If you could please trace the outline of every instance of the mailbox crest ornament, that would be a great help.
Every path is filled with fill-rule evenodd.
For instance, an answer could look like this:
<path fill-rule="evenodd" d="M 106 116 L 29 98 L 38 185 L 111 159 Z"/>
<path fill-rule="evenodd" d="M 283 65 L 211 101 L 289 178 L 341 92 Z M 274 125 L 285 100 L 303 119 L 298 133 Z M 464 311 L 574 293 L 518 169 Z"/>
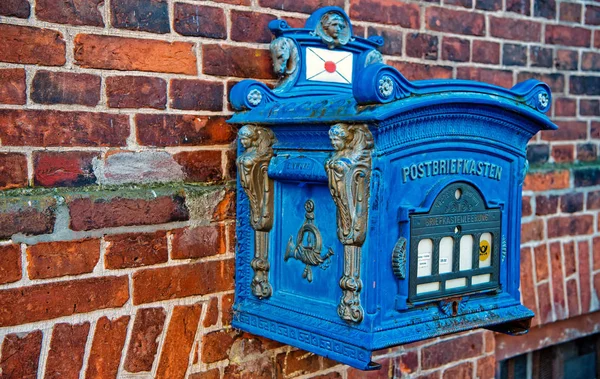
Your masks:
<path fill-rule="evenodd" d="M 279 79 L 274 89 L 255 80 L 243 80 L 233 87 L 229 98 L 236 112 L 228 122 L 241 126 L 238 141 L 236 284 L 233 326 L 301 348 L 368 371 L 380 367 L 369 358 L 374 350 L 479 327 L 510 334 L 526 333 L 533 313 L 520 303 L 519 285 L 521 192 L 527 167 L 526 144 L 538 131 L 557 129 L 545 114 L 551 105 L 550 87 L 538 80 L 528 80 L 508 89 L 479 82 L 455 80 L 410 81 L 394 68 L 385 64 L 378 48 L 384 43 L 380 36 L 365 38 L 353 35 L 351 21 L 341 7 L 324 7 L 309 16 L 303 28 L 292 28 L 280 19 L 268 24 L 274 38 L 270 46 L 274 75 Z"/>

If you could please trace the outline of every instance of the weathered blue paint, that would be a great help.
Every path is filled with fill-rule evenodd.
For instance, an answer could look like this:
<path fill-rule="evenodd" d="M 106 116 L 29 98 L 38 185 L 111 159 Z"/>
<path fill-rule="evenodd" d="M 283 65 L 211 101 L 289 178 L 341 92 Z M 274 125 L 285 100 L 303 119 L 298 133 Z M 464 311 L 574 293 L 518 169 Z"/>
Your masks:
<path fill-rule="evenodd" d="M 558 128 L 544 115 L 551 103 L 549 86 L 531 79 L 508 89 L 472 81 L 446 80 L 409 81 L 393 68 L 378 62 L 365 65 L 366 57 L 382 44 L 381 38 L 367 39 L 354 36 L 348 43 L 334 49 L 354 53 L 353 84 L 308 81 L 304 72 L 306 47 L 328 48 L 313 32 L 324 13 L 337 12 L 352 26 L 342 9 L 326 6 L 311 16 L 303 29 L 292 29 L 282 20 L 272 21 L 270 28 L 276 36 L 290 38 L 296 43 L 300 54 L 299 72 L 291 83 L 274 90 L 259 82 L 244 79 L 231 90 L 230 101 L 238 112 L 228 121 L 234 124 L 254 124 L 269 127 L 275 133 L 274 155 L 268 167 L 268 176 L 275 181 L 274 222 L 269 237 L 269 279 L 273 289 L 272 297 L 259 299 L 249 290 L 253 274 L 250 262 L 254 255 L 254 234 L 250 226 L 248 198 L 238 183 L 237 214 L 236 289 L 233 326 L 328 357 L 361 369 L 375 369 L 379 366 L 371 362 L 371 353 L 379 349 L 479 327 L 515 334 L 526 332 L 533 313 L 520 303 L 519 283 L 521 196 L 527 165 L 525 150 L 528 140 L 539 131 Z M 410 245 L 410 215 L 429 212 L 438 194 L 449 185 L 457 182 L 468 183 L 479 191 L 487 208 L 501 210 L 501 236 L 495 236 L 491 254 L 499 266 L 496 289 L 465 294 L 457 298 L 431 301 L 410 301 L 410 246 L 406 247 L 406 279 L 394 274 L 391 255 L 399 238 L 405 237 Z M 362 248 L 361 275 L 363 286 L 360 296 L 365 318 L 359 324 L 341 320 L 336 310 L 342 293 L 339 284 L 344 262 L 344 249 L 337 237 L 336 208 L 329 191 L 324 163 L 334 151 L 327 133 L 332 124 L 339 123 L 366 123 L 374 138 L 367 236 Z M 305 221 L 304 203 L 310 199 L 314 202 L 314 223 L 320 231 L 324 248 L 334 251 L 328 270 L 312 267 L 312 283 L 301 276 L 306 264 L 296 259 L 284 260 L 287 243 Z M 426 172 L 426 163 L 455 160 L 481 162 L 487 171 L 447 169 L 442 173 Z M 248 95 L 258 89 L 261 101 L 252 103 Z M 382 78 L 390 86 L 384 92 L 379 89 Z M 245 150 L 238 144 L 238 154 Z"/>

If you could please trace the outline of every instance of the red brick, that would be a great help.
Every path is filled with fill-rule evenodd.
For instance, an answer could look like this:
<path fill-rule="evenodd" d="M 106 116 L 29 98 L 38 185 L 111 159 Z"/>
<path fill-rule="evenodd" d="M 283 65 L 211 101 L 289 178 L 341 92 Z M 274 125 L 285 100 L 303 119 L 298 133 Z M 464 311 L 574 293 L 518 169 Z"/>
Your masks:
<path fill-rule="evenodd" d="M 130 233 L 106 236 L 105 241 L 109 244 L 106 249 L 104 264 L 107 269 L 117 269 L 130 268 L 157 264 L 166 262 L 168 257 L 166 232 L 158 231 L 153 233 Z"/>
<path fill-rule="evenodd" d="M 231 220 L 235 219 L 236 210 L 235 191 L 227 189 L 223 197 L 215 207 L 213 211 L 212 217 L 212 221 L 220 221 Z"/>
<path fill-rule="evenodd" d="M 475 357 L 479 355 L 483 352 L 483 333 L 473 333 L 475 334 L 464 335 L 456 338 L 445 340 L 430 346 L 423 348 L 421 352 L 422 369 L 426 370 L 442 366 L 448 363 L 464 359 Z"/>
<path fill-rule="evenodd" d="M 594 6 L 596 5 L 587 4 L 585 10 L 585 23 L 589 25 L 600 25 L 600 6 Z M 595 44 L 598 44 L 599 40 L 595 40 Z"/>
<path fill-rule="evenodd" d="M 233 294 L 228 294 L 230 295 L 224 295 L 222 299 L 222 311 L 221 309 L 222 317 L 222 325 L 225 326 L 229 326 L 231 323 L 233 316 L 232 305 L 233 307 L 234 298 Z"/>
<path fill-rule="evenodd" d="M 563 74 L 555 73 L 547 74 L 543 73 L 529 72 L 519 72 L 517 78 L 517 82 L 521 82 L 530 79 L 536 79 L 541 81 L 549 85 L 553 94 L 556 93 L 565 93 L 565 79 Z"/>
<path fill-rule="evenodd" d="M 595 274 L 593 277 L 593 289 L 594 289 L 593 293 L 594 293 L 596 297 L 596 301 L 600 300 L 600 274 Z"/>
<path fill-rule="evenodd" d="M 541 23 L 518 19 L 494 17 L 490 17 L 490 30 L 491 36 L 499 38 L 529 42 L 539 42 L 541 38 Z"/>
<path fill-rule="evenodd" d="M 442 59 L 447 60 L 463 62 L 469 61 L 470 55 L 470 42 L 459 38 L 449 37 L 444 37 L 442 43 Z"/>
<path fill-rule="evenodd" d="M 567 307 L 565 299 L 565 294 L 563 284 L 564 275 L 561 255 L 561 244 L 558 242 L 550 244 L 550 254 L 552 286 L 554 309 L 557 319 L 563 319 L 567 317 Z"/>
<path fill-rule="evenodd" d="M 396 368 L 398 376 L 400 376 L 412 373 L 418 371 L 419 362 L 418 351 L 410 351 L 404 353 L 399 356 L 394 364 Z"/>
<path fill-rule="evenodd" d="M 595 30 L 594 33 L 594 48 L 600 48 L 600 30 Z"/>
<path fill-rule="evenodd" d="M 202 325 L 205 327 L 208 327 L 216 325 L 219 319 L 219 314 L 218 297 L 211 297 L 208 304 L 206 313 L 204 317 Z"/>
<path fill-rule="evenodd" d="M 563 253 L 564 267 L 565 277 L 569 277 L 577 272 L 576 261 L 575 242 L 572 241 L 563 243 Z"/>
<path fill-rule="evenodd" d="M 559 49 L 556 54 L 555 67 L 559 70 L 578 70 L 578 62 L 579 60 L 578 55 L 578 51 L 572 50 Z"/>
<path fill-rule="evenodd" d="M 409 80 L 420 80 L 436 78 L 441 79 L 448 79 L 452 78 L 452 68 L 448 66 L 433 65 L 399 61 L 388 61 L 387 63 L 397 69 Z"/>
<path fill-rule="evenodd" d="M 166 318 L 166 312 L 162 307 L 150 308 L 139 309 L 136 314 L 128 350 L 124 366 L 125 370 L 132 372 L 138 372 L 151 371 L 152 367 L 158 348 L 162 332 Z"/>
<path fill-rule="evenodd" d="M 535 316 L 540 318 L 540 324 L 548 323 L 553 321 L 553 304 L 550 292 L 549 282 L 546 282 L 538 285 L 538 292 L 539 314 Z"/>
<path fill-rule="evenodd" d="M 559 98 L 555 99 L 554 108 L 555 116 L 559 117 L 563 117 L 576 116 L 576 99 L 563 97 L 564 98 Z"/>
<path fill-rule="evenodd" d="M 165 109 L 166 105 L 166 97 L 167 85 L 164 79 L 159 78 L 136 76 L 114 76 L 106 78 L 107 105 L 112 108 L 146 108 Z"/>
<path fill-rule="evenodd" d="M 205 334 L 202 338 L 202 362 L 207 363 L 213 363 L 227 358 L 230 349 L 235 339 L 237 333 L 232 331 L 219 330 L 219 331 L 212 332 Z"/>
<path fill-rule="evenodd" d="M 20 246 L 15 244 L 10 245 L 0 245 L 0 284 L 4 284 L 18 281 L 22 278 L 21 255 Z"/>
<path fill-rule="evenodd" d="M 34 102 L 42 104 L 77 104 L 89 106 L 94 106 L 98 104 L 100 97 L 100 90 L 101 78 L 97 75 L 60 72 L 55 72 L 40 70 L 35 75 L 32 82 L 31 98 Z"/>
<path fill-rule="evenodd" d="M 574 146 L 570 144 L 571 145 L 556 145 L 552 146 L 552 150 L 551 154 L 555 162 L 558 163 L 573 162 L 574 158 L 575 151 L 574 150 Z"/>
<path fill-rule="evenodd" d="M 587 209 L 600 209 L 600 191 L 592 191 L 588 193 L 587 204 Z"/>
<path fill-rule="evenodd" d="M 546 24 L 545 41 L 548 44 L 563 45 L 571 47 L 590 47 L 591 41 L 591 30 L 579 27 L 573 27 L 558 25 Z"/>
<path fill-rule="evenodd" d="M 524 243 L 532 241 L 539 241 L 544 239 L 544 223 L 542 219 L 537 219 L 533 221 L 528 223 L 523 223 L 521 227 L 521 243 Z"/>
<path fill-rule="evenodd" d="M 143 270 L 133 273 L 133 294 L 134 304 L 139 304 L 177 298 L 214 293 L 233 289 L 233 280 L 234 268 L 233 259 L 223 261 L 213 261 Z"/>
<path fill-rule="evenodd" d="M 457 67 L 457 79 L 463 79 L 481 81 L 503 87 L 508 88 L 512 87 L 513 82 L 512 71 L 490 69 L 470 67 Z"/>
<path fill-rule="evenodd" d="M 130 316 L 123 316 L 114 320 L 110 320 L 105 316 L 98 320 L 95 331 L 89 356 L 86 374 L 86 378 L 94 379 L 109 378 L 117 378 L 118 371 L 122 350 L 125 343 Z"/>
<path fill-rule="evenodd" d="M 236 134 L 232 126 L 226 123 L 224 117 L 218 116 L 172 115 L 152 114 L 138 114 L 135 119 L 137 130 L 137 136 L 139 143 L 143 145 L 164 147 L 165 146 L 191 145 L 195 146 L 202 145 L 222 145 L 231 143 L 235 139 Z"/>
<path fill-rule="evenodd" d="M 421 33 L 411 33 L 406 35 L 406 52 L 407 56 L 412 57 L 423 59 L 433 60 L 437 60 L 438 56 L 438 37 L 432 35 Z"/>
<path fill-rule="evenodd" d="M 600 269 L 600 237 L 595 237 L 593 240 L 593 246 L 592 250 L 593 254 L 592 261 L 592 267 L 594 271 Z"/>
<path fill-rule="evenodd" d="M 546 215 L 553 214 L 557 213 L 558 206 L 559 196 L 553 195 L 540 195 L 536 197 L 536 215 L 541 216 Z"/>
<path fill-rule="evenodd" d="M 537 282 L 545 280 L 549 278 L 548 261 L 548 256 L 547 247 L 545 243 L 544 243 L 534 248 L 535 263 L 536 275 Z"/>
<path fill-rule="evenodd" d="M 27 258 L 28 264 L 27 268 L 28 274 L 31 279 L 44 279 L 64 276 L 69 275 L 76 275 L 92 272 L 99 259 L 100 251 L 100 240 L 96 239 L 85 239 L 87 240 L 56 242 L 39 243 L 35 245 L 28 246 L 27 251 Z"/>
<path fill-rule="evenodd" d="M 23 187 L 27 186 L 28 181 L 27 170 L 27 161 L 25 155 L 17 153 L 0 153 L 0 190 Z"/>
<path fill-rule="evenodd" d="M 221 377 L 220 372 L 218 368 L 216 368 L 203 372 L 195 373 L 188 376 L 188 379 L 220 379 Z M 230 364 L 226 369 L 232 366 L 232 364 Z"/>
<path fill-rule="evenodd" d="M 536 312 L 537 308 L 535 295 L 533 275 L 532 249 L 528 247 L 526 248 L 521 248 L 520 261 L 520 269 L 521 267 L 520 276 L 520 290 L 523 303 L 526 307 Z"/>
<path fill-rule="evenodd" d="M 223 108 L 223 84 L 218 82 L 213 82 L 202 80 L 193 80 L 171 79 L 170 92 L 171 105 L 173 108 L 187 110 L 198 110 L 221 111 Z"/>
<path fill-rule="evenodd" d="M 18 69 L 4 69 L 0 70 L 0 103 L 7 104 L 16 104 L 18 105 L 25 104 L 26 100 L 26 96 L 25 71 L 22 69 L 16 68 Z"/>
<path fill-rule="evenodd" d="M 500 61 L 500 44 L 495 42 L 486 41 L 478 40 L 474 40 L 473 43 L 472 60 L 473 62 L 493 64 L 498 64 Z"/>
<path fill-rule="evenodd" d="M 530 216 L 533 212 L 531 204 L 531 197 L 527 196 L 523 196 L 522 201 L 521 213 L 522 217 Z"/>
<path fill-rule="evenodd" d="M 173 310 L 173 314 L 170 321 L 162 351 L 156 375 L 156 378 L 184 378 L 188 367 L 188 361 L 195 337 L 202 309 L 202 304 L 198 303 L 190 306 L 175 306 Z"/>
<path fill-rule="evenodd" d="M 593 216 L 589 215 L 581 215 L 577 216 L 555 217 L 548 219 L 548 238 L 552 238 L 564 236 L 582 235 L 587 234 L 592 234 L 594 230 L 593 220 Z"/>
<path fill-rule="evenodd" d="M 427 29 L 442 32 L 460 34 L 479 36 L 485 35 L 485 16 L 480 13 L 475 13 L 468 11 L 451 10 L 449 9 L 437 7 L 428 7 L 426 10 L 426 17 Z"/>
<path fill-rule="evenodd" d="M 540 172 L 534 172 L 528 173 L 525 179 L 523 188 L 524 190 L 539 191 L 544 191 L 554 189 L 564 189 L 570 187 L 570 172 L 567 170 L 560 170 L 562 171 Z"/>
<path fill-rule="evenodd" d="M 185 201 L 180 195 L 173 196 L 162 196 L 152 199 L 130 199 L 117 197 L 110 199 L 101 199 L 93 200 L 89 198 L 80 198 L 72 200 L 68 203 L 71 220 L 70 225 L 72 230 L 79 231 L 121 226 L 140 225 L 149 225 L 188 220 L 189 216 Z"/>
<path fill-rule="evenodd" d="M 234 41 L 270 43 L 272 35 L 268 27 L 270 21 L 277 19 L 277 17 L 273 15 L 263 13 L 232 10 L 231 13 L 231 39 Z"/>
<path fill-rule="evenodd" d="M 281 353 L 276 356 L 276 361 L 277 377 L 285 377 L 309 374 L 314 373 L 320 369 L 319 356 L 302 350 L 296 350 L 285 353 Z"/>
<path fill-rule="evenodd" d="M 333 6 L 344 7 L 344 0 L 307 0 L 303 1 L 291 0 L 259 0 L 260 7 L 266 7 L 291 12 L 312 13 L 319 8 L 327 6 Z M 236 0 L 228 0 L 232 2 Z"/>
<path fill-rule="evenodd" d="M 469 379 L 473 378 L 473 365 L 471 362 L 467 362 L 445 369 L 442 378 L 445 379 L 453 379 L 458 378 L 465 379 Z"/>
<path fill-rule="evenodd" d="M 418 29 L 420 24 L 420 13 L 418 5 L 391 0 L 352 0 L 350 7 L 350 17 L 357 20 L 396 25 L 406 28 Z"/>
<path fill-rule="evenodd" d="M 386 28 L 380 27 L 376 28 L 372 27 L 368 27 L 368 33 L 369 37 L 377 35 L 382 37 L 385 43 L 378 49 L 382 54 L 391 55 L 402 55 L 402 32 L 391 28 Z"/>
<path fill-rule="evenodd" d="M 22 199 L 15 201 L 7 200 L 6 204 L 11 206 L 0 212 L 0 239 L 5 239 L 10 238 L 13 234 L 18 233 L 29 235 L 51 234 L 54 228 L 55 216 L 54 209 L 55 211 L 56 200 L 52 198 L 43 198 L 30 201 L 31 200 Z"/>
<path fill-rule="evenodd" d="M 173 233 L 171 258 L 176 259 L 202 258 L 225 253 L 226 248 L 225 243 L 225 229 L 223 225 L 209 225 L 175 230 Z"/>
<path fill-rule="evenodd" d="M 590 264 L 589 243 L 586 241 L 580 241 L 578 244 L 578 267 L 580 290 L 581 310 L 584 315 L 589 312 L 591 305 L 590 268 Z"/>
<path fill-rule="evenodd" d="M 561 2 L 560 5 L 560 21 L 580 23 L 581 21 L 581 12 L 582 8 L 581 4 Z"/>
<path fill-rule="evenodd" d="M 214 7 L 210 7 L 192 4 L 176 3 L 174 10 L 174 28 L 177 33 L 185 36 L 202 37 L 219 39 L 223 39 L 227 38 L 227 26 L 224 9 Z"/>
<path fill-rule="evenodd" d="M 129 298 L 128 281 L 127 276 L 110 276 L 106 277 L 58 282 L 4 290 L 0 291 L 0 302 L 3 306 L 0 310 L 0 323 L 2 327 L 22 324 L 76 314 L 90 312 L 96 310 L 123 306 Z"/>
<path fill-rule="evenodd" d="M 173 157 L 182 168 L 185 175 L 185 180 L 191 182 L 213 182 L 222 180 L 223 176 L 222 167 L 222 155 L 221 151 L 215 150 L 208 150 L 206 151 L 186 151 L 175 154 Z"/>
<path fill-rule="evenodd" d="M 581 69 L 585 71 L 600 71 L 600 54 L 592 52 L 583 52 L 582 55 L 582 60 Z"/>
<path fill-rule="evenodd" d="M 99 157 L 99 153 L 89 152 L 68 151 L 63 152 L 38 151 L 33 153 L 34 175 L 34 183 L 36 186 L 53 187 L 74 187 L 87 185 L 95 183 L 96 178 L 93 172 L 92 163 L 93 159 Z"/>
<path fill-rule="evenodd" d="M 54 326 L 46 363 L 45 378 L 54 378 L 79 379 L 79 373 L 83 365 L 83 358 L 90 327 L 89 321 L 81 324 L 72 325 L 65 323 L 59 323 Z"/>
<path fill-rule="evenodd" d="M 4 24 L 0 24 L 0 49 L 3 53 L 0 56 L 0 61 L 14 63 L 46 65 L 47 66 L 60 66 L 64 65 L 66 61 L 65 54 L 65 42 L 61 33 L 54 30 Z"/>
<path fill-rule="evenodd" d="M 0 4 L 0 15 L 5 16 L 23 18 L 29 18 L 30 14 L 30 3 L 26 0 L 3 0 Z"/>
<path fill-rule="evenodd" d="M 512 12 L 528 16 L 530 15 L 530 0 L 506 0 L 506 11 L 508 12 Z"/>
<path fill-rule="evenodd" d="M 543 132 L 541 136 L 543 140 L 555 141 L 578 140 L 582 140 L 587 139 L 587 122 L 583 121 L 556 121 L 560 129 L 553 131 L 555 134 Z"/>
<path fill-rule="evenodd" d="M 2 344 L 2 359 L 0 362 L 0 372 L 3 378 L 24 378 L 31 379 L 37 377 L 37 373 L 42 342 L 42 333 L 39 329 L 24 335 L 21 333 L 10 334 L 6 335 Z"/>
<path fill-rule="evenodd" d="M 476 377 L 480 379 L 495 379 L 496 360 L 494 354 L 486 357 L 478 359 L 477 364 Z"/>
<path fill-rule="evenodd" d="M 129 132 L 128 116 L 103 113 L 71 112 L 44 110 L 20 110 L 0 109 L 0 131 L 2 135 L 2 144 L 8 146 L 90 146 L 94 147 L 105 146 L 124 146 Z"/>
<path fill-rule="evenodd" d="M 105 0 L 62 0 L 60 4 L 53 0 L 36 0 L 35 7 L 36 18 L 40 20 L 62 24 L 100 26 L 105 26 L 100 9 Z"/>
<path fill-rule="evenodd" d="M 163 34 L 170 32 L 169 15 L 169 3 L 165 0 L 111 0 L 110 4 L 111 14 L 111 23 L 113 27 L 138 31 L 144 31 Z"/>
<path fill-rule="evenodd" d="M 100 35 L 78 34 L 74 40 L 74 56 L 77 64 L 82 67 L 91 68 L 160 72 L 197 75 L 197 62 L 192 43 L 184 42 L 170 42 L 145 39 L 128 38 Z"/>
<path fill-rule="evenodd" d="M 203 73 L 218 76 L 230 76 L 246 78 L 263 79 L 271 79 L 275 77 L 272 67 L 269 51 L 265 50 L 245 47 L 210 44 L 202 44 L 203 69 Z"/>
<path fill-rule="evenodd" d="M 566 282 L 566 294 L 568 309 L 568 313 L 569 317 L 574 317 L 580 314 L 579 307 L 579 292 L 577 282 L 577 280 L 573 278 Z"/>

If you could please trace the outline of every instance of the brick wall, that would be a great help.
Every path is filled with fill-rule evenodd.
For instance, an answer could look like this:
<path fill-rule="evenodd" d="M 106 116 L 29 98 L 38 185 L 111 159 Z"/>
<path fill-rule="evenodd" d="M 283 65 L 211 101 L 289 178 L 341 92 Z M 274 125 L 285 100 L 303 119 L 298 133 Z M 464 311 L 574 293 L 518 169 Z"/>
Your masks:
<path fill-rule="evenodd" d="M 160 378 L 268 378 L 272 377 L 377 378 L 408 376 L 424 378 L 493 378 L 496 360 L 596 330 L 600 305 L 600 166 L 597 161 L 600 136 L 600 3 L 545 0 L 433 0 L 429 1 L 361 0 L 224 0 L 220 2 L 185 0 L 1 0 L 0 13 L 0 378 L 113 378 L 138 373 Z M 298 28 L 313 10 L 324 5 L 341 5 L 352 18 L 357 35 L 384 35 L 383 56 L 409 79 L 454 78 L 479 80 L 507 87 L 533 76 L 550 84 L 555 96 L 551 114 L 560 131 L 539 134 L 531 143 L 528 154 L 532 169 L 526 181 L 523 206 L 522 289 L 524 303 L 536 312 L 535 329 L 527 337 L 509 338 L 478 330 L 378 352 L 376 359 L 383 364 L 382 371 L 366 374 L 314 355 L 230 329 L 235 237 L 234 218 L 235 130 L 228 125 L 227 91 L 242 77 L 273 81 L 267 49 L 271 36 L 266 27 L 271 19 L 282 18 Z M 557 332 L 569 326 L 571 334 Z"/>

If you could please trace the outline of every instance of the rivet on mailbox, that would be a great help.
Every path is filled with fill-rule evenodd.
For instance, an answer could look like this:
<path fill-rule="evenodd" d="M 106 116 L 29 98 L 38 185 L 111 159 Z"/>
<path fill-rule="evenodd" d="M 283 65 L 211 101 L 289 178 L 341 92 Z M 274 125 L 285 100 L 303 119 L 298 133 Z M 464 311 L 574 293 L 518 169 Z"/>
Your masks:
<path fill-rule="evenodd" d="M 539 131 L 557 129 L 545 115 L 552 101 L 548 85 L 532 79 L 508 89 L 473 81 L 449 80 L 408 81 L 395 68 L 385 65 L 377 48 L 384 43 L 381 37 L 354 37 L 350 20 L 340 7 L 324 7 L 312 14 L 302 29 L 293 29 L 280 19 L 268 24 L 275 37 L 270 46 L 274 70 L 280 80 L 274 89 L 254 80 L 243 80 L 232 88 L 230 99 L 236 113 L 228 122 L 239 125 L 238 160 L 236 284 L 233 326 L 363 369 L 378 369 L 371 359 L 372 351 L 480 327 L 510 334 L 527 333 L 533 313 L 520 303 L 519 285 L 521 193 L 528 166 L 525 151 L 528 140 Z"/>

